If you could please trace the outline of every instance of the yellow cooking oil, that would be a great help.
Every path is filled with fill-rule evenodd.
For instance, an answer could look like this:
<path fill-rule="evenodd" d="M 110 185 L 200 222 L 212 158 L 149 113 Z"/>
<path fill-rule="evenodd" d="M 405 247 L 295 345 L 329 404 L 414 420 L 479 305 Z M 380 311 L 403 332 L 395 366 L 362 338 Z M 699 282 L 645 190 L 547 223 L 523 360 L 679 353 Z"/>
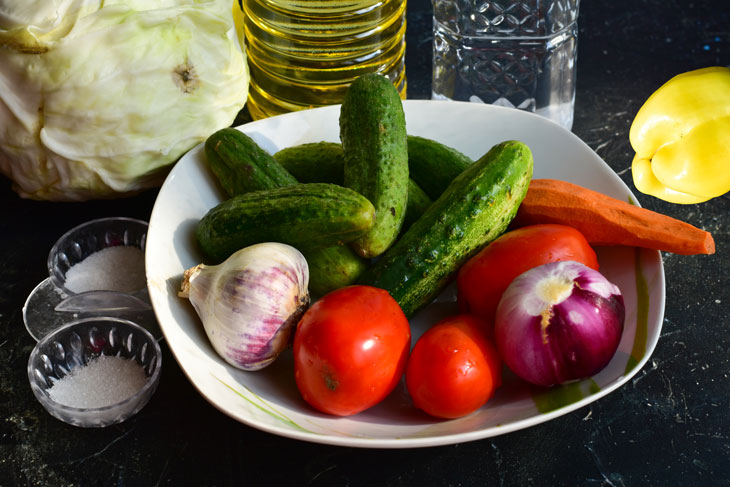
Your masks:
<path fill-rule="evenodd" d="M 242 0 L 243 24 L 250 74 L 248 109 L 254 120 L 292 111 L 341 103 L 347 88 L 354 79 L 363 74 L 377 72 L 392 80 L 403 100 L 406 96 L 405 56 L 406 0 Z"/>

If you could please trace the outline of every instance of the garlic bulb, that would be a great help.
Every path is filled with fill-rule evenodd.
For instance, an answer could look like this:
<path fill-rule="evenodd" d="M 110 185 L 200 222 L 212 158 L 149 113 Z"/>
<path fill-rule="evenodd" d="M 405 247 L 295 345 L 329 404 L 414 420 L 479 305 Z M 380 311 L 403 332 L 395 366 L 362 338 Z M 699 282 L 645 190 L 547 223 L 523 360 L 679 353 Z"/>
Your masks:
<path fill-rule="evenodd" d="M 220 265 L 208 266 L 201 264 L 185 271 L 179 295 L 189 299 L 201 320 L 207 335 L 216 352 L 228 363 L 243 370 L 258 370 L 272 363 L 288 344 L 292 328 L 309 304 L 308 282 L 309 272 L 306 260 L 298 250 L 286 244 L 269 242 L 250 246 L 236 252 Z"/>

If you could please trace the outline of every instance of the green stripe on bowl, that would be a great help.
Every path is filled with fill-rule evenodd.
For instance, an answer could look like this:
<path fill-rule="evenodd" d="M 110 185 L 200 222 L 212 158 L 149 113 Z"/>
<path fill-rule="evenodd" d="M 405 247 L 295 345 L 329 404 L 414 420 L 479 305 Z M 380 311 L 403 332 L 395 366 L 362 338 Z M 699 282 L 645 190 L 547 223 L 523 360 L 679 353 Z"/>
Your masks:
<path fill-rule="evenodd" d="M 625 370 L 625 375 L 632 371 L 641 361 L 645 354 L 648 335 L 648 320 L 650 304 L 649 290 L 647 280 L 642 271 L 641 260 L 641 249 L 635 248 L 635 275 L 636 285 L 637 307 L 636 330 L 632 350 L 627 362 Z"/>
<path fill-rule="evenodd" d="M 257 402 L 248 397 L 240 391 L 214 375 L 212 376 L 226 387 L 253 406 L 286 425 L 308 433 L 314 433 L 298 424 L 284 415 L 255 393 L 245 386 L 243 386 L 249 394 L 259 401 Z"/>
<path fill-rule="evenodd" d="M 553 386 L 549 388 L 539 388 L 536 385 L 532 390 L 532 398 L 539 412 L 543 414 L 556 410 L 582 400 L 583 398 L 600 391 L 600 386 L 591 378 L 580 381 Z"/>

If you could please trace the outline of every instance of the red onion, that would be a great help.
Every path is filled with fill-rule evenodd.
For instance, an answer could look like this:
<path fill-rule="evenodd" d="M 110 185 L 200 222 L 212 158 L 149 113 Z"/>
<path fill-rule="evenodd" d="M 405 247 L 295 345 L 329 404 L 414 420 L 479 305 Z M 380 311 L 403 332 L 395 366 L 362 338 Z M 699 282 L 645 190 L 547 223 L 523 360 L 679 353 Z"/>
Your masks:
<path fill-rule="evenodd" d="M 575 261 L 564 261 L 546 264 L 530 269 L 513 280 L 504 293 L 498 306 L 495 325 L 495 337 L 502 359 L 514 373 L 526 381 L 539 385 L 548 386 L 591 376 L 605 367 L 616 352 L 623 332 L 625 309 L 623 298 L 618 287 L 607 280 L 601 273 Z"/>

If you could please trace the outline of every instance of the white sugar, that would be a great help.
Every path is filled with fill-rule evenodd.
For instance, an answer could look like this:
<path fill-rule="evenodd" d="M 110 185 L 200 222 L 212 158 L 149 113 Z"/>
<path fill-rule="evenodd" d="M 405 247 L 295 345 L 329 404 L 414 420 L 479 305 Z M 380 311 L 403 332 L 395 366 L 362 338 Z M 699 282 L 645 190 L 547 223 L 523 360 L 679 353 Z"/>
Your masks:
<path fill-rule="evenodd" d="M 145 384 L 147 380 L 143 369 L 135 360 L 114 356 L 106 356 L 102 355 L 90 361 L 86 366 L 77 366 L 66 376 L 55 383 L 48 391 L 51 398 L 58 403 L 71 407 L 84 408 L 96 408 L 108 406 L 121 402 L 138 392 Z"/>
<path fill-rule="evenodd" d="M 71 291 L 77 293 L 96 290 L 106 290 L 124 292 L 133 292 L 145 287 L 144 252 L 135 246 L 115 246 L 103 249 L 90 255 L 80 262 L 74 265 L 67 271 L 65 287 Z"/>

